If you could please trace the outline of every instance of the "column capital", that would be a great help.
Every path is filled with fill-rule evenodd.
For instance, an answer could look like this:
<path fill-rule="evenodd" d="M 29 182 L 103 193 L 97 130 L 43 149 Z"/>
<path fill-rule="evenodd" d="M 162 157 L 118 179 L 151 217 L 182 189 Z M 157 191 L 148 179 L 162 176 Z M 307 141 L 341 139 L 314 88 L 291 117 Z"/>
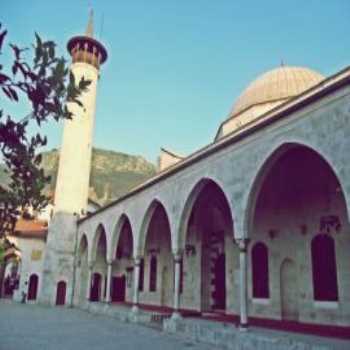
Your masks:
<path fill-rule="evenodd" d="M 246 252 L 248 247 L 248 245 L 250 241 L 250 239 L 248 238 L 239 238 L 235 239 L 235 241 L 238 246 L 240 251 L 242 252 Z"/>
<path fill-rule="evenodd" d="M 107 261 L 107 265 L 112 265 L 113 263 L 113 259 L 107 259 L 106 263 Z"/>
<path fill-rule="evenodd" d="M 182 253 L 178 252 L 173 254 L 174 262 L 177 263 L 181 263 L 182 259 Z"/>
<path fill-rule="evenodd" d="M 134 266 L 140 266 L 141 265 L 141 261 L 142 257 L 138 256 L 139 257 L 135 257 L 134 260 Z"/>

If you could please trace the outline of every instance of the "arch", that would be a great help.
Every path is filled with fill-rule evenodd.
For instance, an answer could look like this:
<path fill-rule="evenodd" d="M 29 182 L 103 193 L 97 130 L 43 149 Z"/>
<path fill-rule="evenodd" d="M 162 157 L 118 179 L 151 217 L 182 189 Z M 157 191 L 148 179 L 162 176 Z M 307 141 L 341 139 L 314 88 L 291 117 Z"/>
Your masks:
<path fill-rule="evenodd" d="M 184 251 L 186 239 L 188 225 L 193 208 L 199 196 L 207 185 L 212 184 L 219 190 L 219 192 L 224 196 L 227 207 L 230 209 L 230 224 L 233 234 L 234 232 L 234 222 L 233 217 L 234 217 L 232 208 L 231 203 L 228 198 L 221 185 L 217 181 L 207 177 L 201 179 L 195 184 L 187 198 L 181 213 L 180 222 L 177 239 L 176 246 L 180 251 Z"/>
<path fill-rule="evenodd" d="M 106 246 L 106 254 L 105 259 L 107 259 L 108 244 L 105 227 L 104 226 L 102 223 L 100 223 L 97 228 L 93 237 L 93 238 L 91 246 L 91 254 L 88 256 L 92 258 L 89 260 L 94 262 L 96 259 L 97 251 L 98 247 L 98 243 L 102 240 L 105 242 Z"/>
<path fill-rule="evenodd" d="M 138 238 L 137 245 L 135 248 L 135 251 L 138 256 L 144 256 L 146 244 L 147 236 L 152 218 L 156 210 L 160 208 L 164 211 L 168 225 L 170 234 L 171 243 L 171 247 L 173 246 L 172 243 L 172 235 L 170 223 L 168 214 L 164 206 L 158 199 L 154 199 L 148 207 L 144 216 L 141 227 L 140 234 Z"/>
<path fill-rule="evenodd" d="M 336 254 L 334 240 L 329 234 L 318 234 L 312 239 L 311 244 L 312 270 L 314 296 L 314 300 L 319 301 L 338 301 L 338 284 L 337 279 Z"/>
<path fill-rule="evenodd" d="M 306 149 L 312 152 L 316 155 L 327 165 L 338 182 L 340 186 L 347 208 L 346 213 L 348 221 L 349 219 L 349 204 L 347 198 L 344 193 L 343 187 L 335 170 L 335 168 L 332 164 L 329 159 L 309 145 L 301 142 L 284 142 L 278 145 L 275 149 L 266 156 L 261 163 L 248 191 L 248 195 L 246 209 L 244 211 L 243 230 L 248 237 L 253 223 L 254 214 L 258 197 L 260 192 L 261 187 L 269 173 L 271 169 L 276 163 L 285 153 L 294 148 L 301 147 Z"/>
<path fill-rule="evenodd" d="M 119 218 L 114 228 L 112 235 L 111 242 L 109 246 L 111 250 L 107 250 L 107 260 L 112 261 L 116 255 L 116 251 L 119 243 L 120 238 L 123 228 L 127 225 L 130 227 L 132 240 L 132 253 L 133 253 L 135 245 L 135 239 L 134 234 L 129 217 L 124 213 L 119 217 Z"/>
<path fill-rule="evenodd" d="M 266 245 L 261 242 L 257 242 L 253 247 L 251 252 L 252 260 L 252 287 L 253 291 L 252 292 L 253 298 L 258 298 L 262 299 L 264 298 L 268 299 L 270 297 L 269 284 L 269 274 L 268 253 L 268 249 Z"/>
<path fill-rule="evenodd" d="M 39 278 L 37 274 L 31 274 L 29 280 L 28 286 L 28 290 L 27 299 L 30 300 L 36 300 L 37 296 L 38 286 L 39 282 Z"/>
<path fill-rule="evenodd" d="M 227 291 L 232 285 L 228 278 L 228 272 L 232 267 L 231 261 L 226 260 L 229 255 L 232 260 L 231 252 L 233 255 L 233 223 L 231 207 L 226 195 L 220 186 L 214 181 L 205 177 L 195 185 L 186 200 L 183 212 L 181 218 L 179 238 L 178 244 L 180 252 L 184 251 L 183 257 L 184 261 L 184 268 L 186 272 L 183 283 L 184 293 L 194 300 L 196 300 L 196 308 L 202 312 L 221 311 L 227 308 L 228 295 Z"/>
<path fill-rule="evenodd" d="M 67 285 L 66 281 L 62 280 L 57 283 L 56 296 L 56 303 L 54 303 L 58 306 L 65 305 L 66 297 L 66 289 Z"/>

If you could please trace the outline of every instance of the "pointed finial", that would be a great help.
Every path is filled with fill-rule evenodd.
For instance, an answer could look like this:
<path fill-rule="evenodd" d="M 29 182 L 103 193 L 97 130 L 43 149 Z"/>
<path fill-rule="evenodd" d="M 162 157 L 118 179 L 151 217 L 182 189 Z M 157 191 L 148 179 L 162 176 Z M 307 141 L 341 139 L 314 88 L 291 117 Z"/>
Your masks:
<path fill-rule="evenodd" d="M 284 65 L 284 61 L 285 60 L 281 59 L 281 66 L 282 68 L 285 64 Z"/>
<path fill-rule="evenodd" d="M 85 35 L 89 37 L 93 38 L 93 10 L 91 7 L 90 12 L 88 24 L 87 26 Z"/>

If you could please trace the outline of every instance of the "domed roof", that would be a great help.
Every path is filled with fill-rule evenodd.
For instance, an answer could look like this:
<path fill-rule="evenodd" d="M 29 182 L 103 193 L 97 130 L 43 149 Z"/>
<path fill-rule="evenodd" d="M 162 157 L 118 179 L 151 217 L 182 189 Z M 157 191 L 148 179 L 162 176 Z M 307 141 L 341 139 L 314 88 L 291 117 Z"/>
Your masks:
<path fill-rule="evenodd" d="M 322 75 L 310 69 L 302 67 L 282 66 L 267 72 L 259 77 L 248 86 L 238 98 L 229 116 L 232 117 L 249 108 L 256 105 L 280 101 L 282 102 L 287 99 L 296 96 L 324 79 Z"/>

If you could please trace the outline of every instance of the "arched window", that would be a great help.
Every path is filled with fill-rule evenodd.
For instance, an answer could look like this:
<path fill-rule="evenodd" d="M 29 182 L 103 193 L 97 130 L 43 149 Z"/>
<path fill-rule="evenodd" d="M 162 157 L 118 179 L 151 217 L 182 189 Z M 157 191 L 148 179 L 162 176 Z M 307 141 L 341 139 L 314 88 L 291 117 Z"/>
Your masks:
<path fill-rule="evenodd" d="M 252 268 L 253 290 L 253 298 L 269 298 L 269 279 L 268 256 L 268 249 L 264 243 L 259 242 L 254 245 L 252 252 Z"/>
<path fill-rule="evenodd" d="M 140 262 L 140 266 L 139 283 L 139 291 L 143 291 L 144 287 L 144 259 L 142 258 Z"/>
<path fill-rule="evenodd" d="M 150 281 L 149 288 L 150 292 L 155 292 L 157 288 L 157 260 L 156 256 L 152 256 L 150 262 Z"/>
<path fill-rule="evenodd" d="M 333 238 L 326 234 L 320 234 L 313 238 L 311 245 L 312 261 L 313 284 L 314 292 L 314 300 L 319 301 L 338 301 L 338 296 L 337 275 L 336 262 L 335 247 Z"/>

